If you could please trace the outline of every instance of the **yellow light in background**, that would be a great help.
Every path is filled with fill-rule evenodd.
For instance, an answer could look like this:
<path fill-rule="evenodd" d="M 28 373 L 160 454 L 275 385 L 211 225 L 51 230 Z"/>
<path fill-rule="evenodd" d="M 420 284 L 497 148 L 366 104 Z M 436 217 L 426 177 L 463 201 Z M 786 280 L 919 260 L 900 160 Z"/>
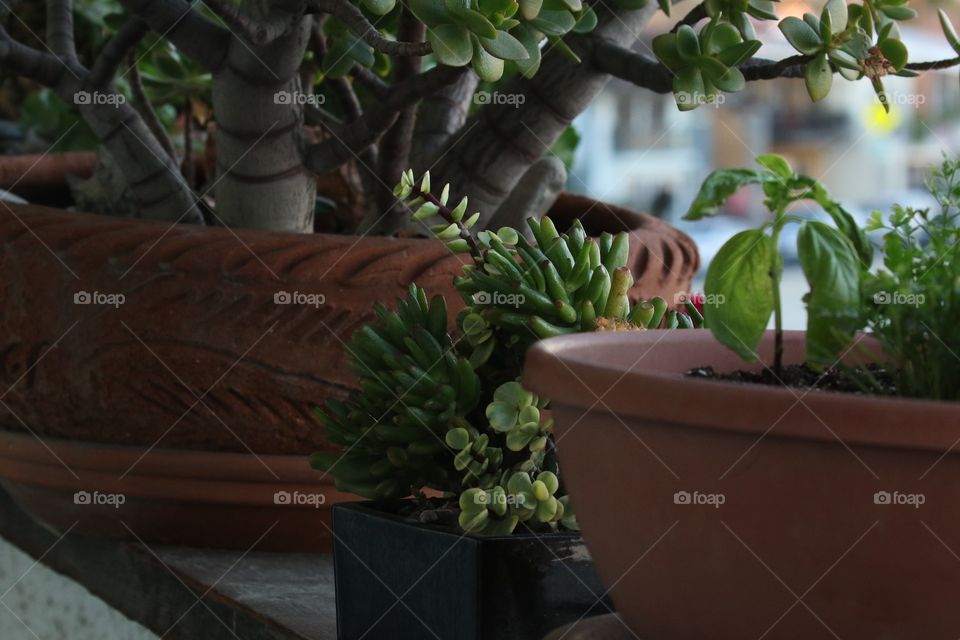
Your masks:
<path fill-rule="evenodd" d="M 884 134 L 892 132 L 897 129 L 903 119 L 897 105 L 890 105 L 890 114 L 886 113 L 883 106 L 878 100 L 874 99 L 864 114 L 864 120 L 866 128 L 871 132 Z"/>

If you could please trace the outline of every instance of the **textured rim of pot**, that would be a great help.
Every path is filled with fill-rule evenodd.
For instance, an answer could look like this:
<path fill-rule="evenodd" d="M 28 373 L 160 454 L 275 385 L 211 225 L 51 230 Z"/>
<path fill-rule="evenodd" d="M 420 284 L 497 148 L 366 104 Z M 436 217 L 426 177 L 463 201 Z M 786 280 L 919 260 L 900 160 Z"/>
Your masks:
<path fill-rule="evenodd" d="M 681 427 L 820 441 L 949 452 L 960 444 L 960 403 L 888 397 L 691 378 L 684 374 L 694 367 L 711 366 L 720 373 L 741 369 L 760 370 L 773 360 L 773 332 L 768 330 L 762 339 L 757 363 L 744 363 L 705 330 L 656 330 L 580 334 L 549 339 L 536 344 L 527 352 L 523 378 L 524 385 L 536 393 L 554 399 L 553 404 L 584 414 L 570 426 L 558 421 L 558 430 L 589 427 L 583 417 L 590 412 L 615 414 L 626 429 L 628 417 Z M 805 331 L 785 331 L 785 364 L 803 362 Z M 860 337 L 862 345 L 875 349 L 877 344 L 869 337 Z"/>

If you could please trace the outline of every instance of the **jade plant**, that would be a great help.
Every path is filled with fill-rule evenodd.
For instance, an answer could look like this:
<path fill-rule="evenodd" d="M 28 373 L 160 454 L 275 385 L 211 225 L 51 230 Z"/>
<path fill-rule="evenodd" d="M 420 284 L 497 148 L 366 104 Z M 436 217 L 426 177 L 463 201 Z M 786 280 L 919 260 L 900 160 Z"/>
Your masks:
<path fill-rule="evenodd" d="M 716 339 L 749 361 L 757 360 L 756 348 L 773 314 L 775 329 L 775 357 L 770 369 L 780 380 L 783 359 L 780 235 L 786 225 L 798 224 L 797 253 L 810 290 L 804 297 L 807 307 L 806 364 L 816 370 L 836 368 L 864 391 L 943 400 L 960 400 L 960 361 L 955 354 L 960 347 L 960 332 L 956 320 L 960 311 L 960 262 L 954 253 L 960 241 L 960 161 L 947 159 L 933 173 L 926 186 L 939 205 L 936 211 L 895 206 L 887 218 L 875 211 L 864 229 L 815 179 L 795 173 L 782 157 L 768 154 L 757 159 L 762 169 L 724 169 L 707 176 L 686 217 L 694 221 L 717 213 L 721 205 L 743 185 L 761 185 L 771 217 L 756 228 L 738 233 L 726 242 L 709 265 L 706 276 L 703 314 Z M 814 202 L 834 221 L 832 225 L 791 215 L 791 205 L 804 199 Z M 865 328 L 883 349 L 883 355 L 859 347 L 854 335 Z M 874 248 L 865 233 L 886 231 L 881 246 L 883 267 L 873 268 Z M 882 383 L 871 368 L 883 362 L 883 376 L 893 382 Z M 843 361 L 848 354 L 865 365 L 856 367 Z"/>
<path fill-rule="evenodd" d="M 654 93 L 674 93 L 678 109 L 689 110 L 743 89 L 749 81 L 803 77 L 813 101 L 826 97 L 835 76 L 872 83 L 885 105 L 884 78 L 958 65 L 960 58 L 910 63 L 898 26 L 916 15 L 905 0 L 830 0 L 818 15 L 778 17 L 779 3 L 769 0 L 704 0 L 653 41 L 652 56 L 633 47 L 656 11 L 671 14 L 672 0 L 615 0 L 609 3 L 578 0 L 51 0 L 0 2 L 0 63 L 5 71 L 43 87 L 77 113 L 125 179 L 136 217 L 304 232 L 316 230 L 392 234 L 406 227 L 410 213 L 389 192 L 405 168 L 429 169 L 470 196 L 480 214 L 479 228 L 519 226 L 526 217 L 544 213 L 566 182 L 566 166 L 555 154 L 571 123 L 614 76 Z M 172 99 L 188 130 L 199 107 L 212 132 L 209 168 L 216 173 L 204 186 L 183 177 L 192 173 L 191 144 L 172 145 L 166 133 Z M 759 59 L 755 21 L 775 21 L 798 54 L 778 60 Z M 315 214 L 337 190 L 317 178 L 332 179 L 344 172 L 353 201 L 316 221 Z M 942 11 L 943 33 L 960 54 L 960 41 Z M 98 16 L 95 38 L 87 35 L 88 13 Z"/>
<path fill-rule="evenodd" d="M 330 401 L 317 411 L 331 442 L 343 448 L 339 451 L 314 454 L 311 464 L 333 475 L 340 489 L 371 498 L 393 500 L 432 489 L 456 500 L 460 527 L 470 533 L 490 535 L 511 533 L 520 523 L 527 527 L 577 526 L 560 481 L 547 401 L 524 389 L 518 380 L 525 348 L 540 338 L 600 329 L 637 330 L 662 326 L 695 327 L 703 320 L 692 301 L 687 311 L 671 310 L 662 298 L 631 304 L 627 294 L 633 280 L 626 266 L 630 242 L 627 233 L 590 238 L 577 220 L 566 233 L 559 233 L 549 217 L 528 221 L 532 240 L 510 227 L 472 233 L 478 214 L 469 214 L 467 197 L 452 206 L 447 185 L 438 196 L 431 192 L 429 173 L 419 183 L 408 170 L 395 192 L 451 251 L 468 253 L 473 260 L 454 281 L 465 307 L 457 315 L 458 338 L 448 334 L 448 309 L 443 297 L 431 298 L 414 284 L 393 311 L 376 304 L 377 321 L 356 331 L 347 348 L 361 387 L 344 402 Z"/>

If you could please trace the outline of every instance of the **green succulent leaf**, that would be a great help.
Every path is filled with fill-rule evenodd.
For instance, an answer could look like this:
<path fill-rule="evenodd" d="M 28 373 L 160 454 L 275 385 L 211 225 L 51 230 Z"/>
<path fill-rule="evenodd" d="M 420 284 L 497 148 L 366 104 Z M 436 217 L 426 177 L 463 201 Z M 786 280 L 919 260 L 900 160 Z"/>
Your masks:
<path fill-rule="evenodd" d="M 779 27 L 782 32 L 792 46 L 801 53 L 809 55 L 820 51 L 823 47 L 823 43 L 818 33 L 805 21 L 795 17 L 790 16 L 780 22 Z"/>
<path fill-rule="evenodd" d="M 693 28 L 687 25 L 683 25 L 676 32 L 677 51 L 681 59 L 689 63 L 691 63 L 701 56 L 701 49 L 699 39 Z"/>
<path fill-rule="evenodd" d="M 677 37 L 676 33 L 665 33 L 655 36 L 652 42 L 652 48 L 654 53 L 658 60 L 671 70 L 676 71 L 686 66 L 686 63 L 680 55 L 678 50 Z"/>
<path fill-rule="evenodd" d="M 804 75 L 805 82 L 807 90 L 811 98 L 815 102 L 821 100 L 828 95 L 832 85 L 833 77 L 833 73 L 828 59 L 826 53 L 816 57 L 807 64 Z"/>
<path fill-rule="evenodd" d="M 705 101 L 706 92 L 703 77 L 700 69 L 692 67 L 679 70 L 673 80 L 673 90 L 677 106 L 682 111 L 687 111 L 695 109 Z"/>
<path fill-rule="evenodd" d="M 817 221 L 805 221 L 800 226 L 798 237 L 798 253 L 803 271 L 810 286 L 810 294 L 808 300 L 808 322 L 806 338 L 807 360 L 812 366 L 821 367 L 833 366 L 837 357 L 852 341 L 854 332 L 862 327 L 858 311 L 861 302 L 860 265 L 854 248 L 843 234 L 833 227 Z"/>
<path fill-rule="evenodd" d="M 593 31 L 596 27 L 598 23 L 598 18 L 596 13 L 591 6 L 585 6 L 576 18 L 576 24 L 573 30 L 576 33 L 588 33 Z"/>
<path fill-rule="evenodd" d="M 942 30 L 948 42 L 957 54 L 960 54 L 960 38 L 946 13 L 943 9 L 938 9 L 938 15 Z"/>
<path fill-rule="evenodd" d="M 736 66 L 741 64 L 755 55 L 762 45 L 761 41 L 753 40 L 749 40 L 729 47 L 717 53 L 717 59 L 729 66 Z"/>
<path fill-rule="evenodd" d="M 429 28 L 427 34 L 427 38 L 431 45 L 435 56 L 438 61 L 449 66 L 459 67 L 469 64 L 473 58 L 474 54 L 470 31 L 462 25 L 445 24 Z"/>
<path fill-rule="evenodd" d="M 889 38 L 881 41 L 878 46 L 886 59 L 890 61 L 894 68 L 898 71 L 902 70 L 908 62 L 908 52 L 906 47 L 900 40 Z"/>
<path fill-rule="evenodd" d="M 915 18 L 918 14 L 914 9 L 905 6 L 883 5 L 880 9 L 886 16 L 893 20 L 903 21 Z"/>
<path fill-rule="evenodd" d="M 409 0 L 409 5 L 415 16 L 427 25 L 436 25 L 450 22 L 452 18 L 443 1 L 444 0 Z"/>
<path fill-rule="evenodd" d="M 529 59 L 530 56 L 526 48 L 517 38 L 504 31 L 497 31 L 495 38 L 480 38 L 480 43 L 487 52 L 496 57 L 505 60 L 522 60 Z"/>
<path fill-rule="evenodd" d="M 452 12 L 456 20 L 468 28 L 473 33 L 482 38 L 496 38 L 498 32 L 496 28 L 485 16 L 478 12 L 470 9 L 462 9 Z"/>
<path fill-rule="evenodd" d="M 839 33 L 843 31 L 847 28 L 848 20 L 848 9 L 846 0 L 829 0 L 823 10 L 824 14 L 828 15 L 830 21 L 831 33 Z"/>
<path fill-rule="evenodd" d="M 711 262 L 707 272 L 704 287 L 707 302 L 704 306 L 704 317 L 714 336 L 722 343 L 748 361 L 756 360 L 755 352 L 774 308 L 774 295 L 771 274 L 777 254 L 771 238 L 761 229 L 753 229 L 738 233 L 725 243 Z"/>
<path fill-rule="evenodd" d="M 472 65 L 474 70 L 481 80 L 488 82 L 495 82 L 502 77 L 504 70 L 504 60 L 493 56 L 483 48 L 477 36 L 471 34 L 471 37 L 474 41 L 474 52 L 472 60 Z"/>
<path fill-rule="evenodd" d="M 745 86 L 745 80 L 741 71 L 735 67 L 728 67 L 716 59 L 707 57 L 701 58 L 701 68 L 705 77 L 717 88 L 726 92 L 737 92 L 742 90 Z"/>
<path fill-rule="evenodd" d="M 513 31 L 513 34 L 524 47 L 528 55 L 527 59 L 519 59 L 514 62 L 519 70 L 525 77 L 530 78 L 534 76 L 539 69 L 541 61 L 541 52 L 538 39 L 531 29 L 525 25 L 521 25 Z"/>
<path fill-rule="evenodd" d="M 529 21 L 531 26 L 549 36 L 561 36 L 572 30 L 576 23 L 576 21 L 572 13 L 567 10 L 541 10 L 535 19 Z"/>
<path fill-rule="evenodd" d="M 530 21 L 534 20 L 540 12 L 543 4 L 543 0 L 518 0 L 521 14 L 525 20 Z"/>
<path fill-rule="evenodd" d="M 396 0 L 362 0 L 363 6 L 374 15 L 381 16 L 388 14 L 396 5 Z"/>

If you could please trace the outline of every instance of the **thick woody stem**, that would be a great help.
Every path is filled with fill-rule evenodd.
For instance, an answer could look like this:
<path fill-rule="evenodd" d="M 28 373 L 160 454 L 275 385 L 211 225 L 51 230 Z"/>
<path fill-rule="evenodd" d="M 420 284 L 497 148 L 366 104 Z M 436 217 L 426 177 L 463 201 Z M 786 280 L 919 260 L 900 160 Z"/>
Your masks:
<path fill-rule="evenodd" d="M 46 0 L 46 43 L 58 58 L 74 64 L 77 60 L 75 44 L 73 13 L 73 0 Z"/>
<path fill-rule="evenodd" d="M 314 13 L 326 13 L 336 17 L 346 24 L 351 31 L 376 50 L 391 56 L 423 56 L 432 52 L 432 46 L 427 42 L 410 42 L 394 41 L 385 37 L 367 19 L 358 8 L 347 0 L 307 0 L 308 11 Z"/>

